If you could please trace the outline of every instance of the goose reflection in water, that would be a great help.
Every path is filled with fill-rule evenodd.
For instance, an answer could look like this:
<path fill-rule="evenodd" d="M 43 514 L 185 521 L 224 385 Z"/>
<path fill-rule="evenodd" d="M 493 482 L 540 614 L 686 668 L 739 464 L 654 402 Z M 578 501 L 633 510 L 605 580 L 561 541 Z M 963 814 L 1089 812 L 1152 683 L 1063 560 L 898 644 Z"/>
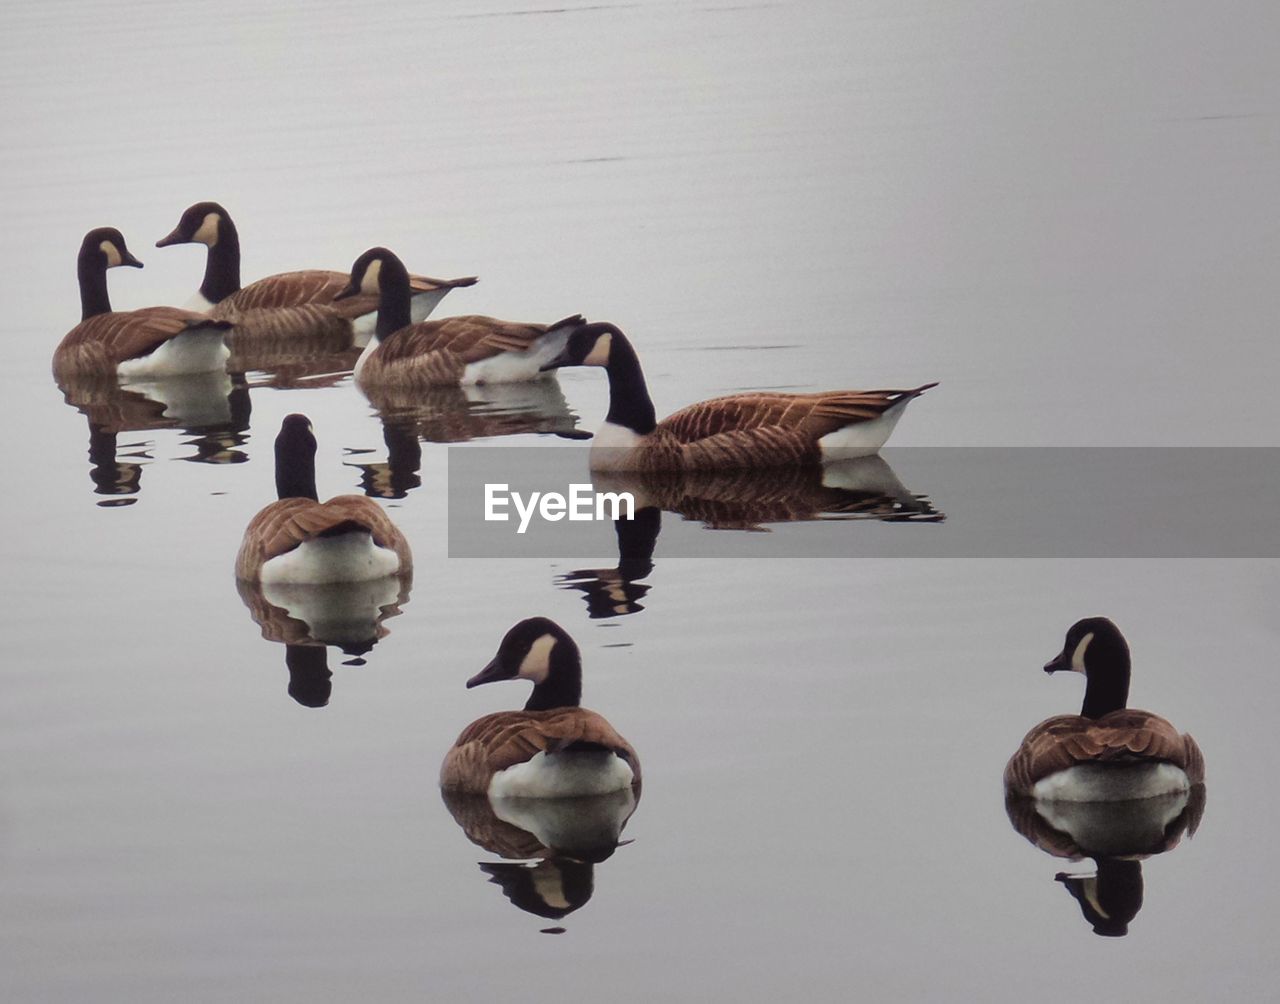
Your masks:
<path fill-rule="evenodd" d="M 1077 902 L 1083 915 L 1098 936 L 1123 937 L 1143 903 L 1142 859 L 1173 850 L 1184 835 L 1191 838 L 1200 824 L 1206 801 L 1205 785 L 1197 785 L 1187 790 L 1144 799 L 1101 802 L 1044 801 L 1006 794 L 1006 810 L 1013 827 L 1029 841 L 1051 856 L 1074 860 L 1093 859 L 1096 868 L 1093 874 L 1056 873 L 1055 878 Z"/>
<path fill-rule="evenodd" d="M 147 442 L 118 444 L 120 434 L 177 428 L 183 435 L 195 437 L 187 443 L 196 453 L 182 459 L 203 463 L 226 464 L 243 462 L 248 458 L 240 448 L 247 440 L 251 409 L 248 388 L 243 379 L 216 372 L 120 384 L 113 378 L 65 378 L 58 383 L 66 402 L 88 418 L 90 472 L 95 494 L 116 496 L 97 504 L 106 506 L 131 504 L 141 489 L 142 466 L 152 459 Z"/>
<path fill-rule="evenodd" d="M 594 892 L 594 866 L 608 859 L 617 848 L 630 841 L 621 841 L 621 832 L 639 803 L 639 786 L 597 796 L 566 798 L 496 798 L 441 789 L 443 800 L 459 826 L 473 843 L 506 860 L 499 862 L 480 862 L 478 867 L 515 907 L 542 918 L 558 921 L 585 905 Z M 545 933 L 563 933 L 563 927 L 543 928 Z"/>
<path fill-rule="evenodd" d="M 653 553 L 661 527 L 661 513 L 664 509 L 712 529 L 767 532 L 767 524 L 814 520 L 869 519 L 896 522 L 908 521 L 939 522 L 945 518 L 925 497 L 909 492 L 883 458 L 873 456 L 816 467 L 783 467 L 728 471 L 593 473 L 594 490 L 601 492 L 631 492 L 636 500 L 635 518 L 614 520 L 620 560 L 615 568 L 580 569 L 557 576 L 557 585 L 585 593 L 590 618 L 597 619 L 633 614 L 645 609 L 640 602 L 652 588 L 641 581 L 654 571 Z"/>
<path fill-rule="evenodd" d="M 539 380 L 533 382 L 417 388 L 362 388 L 381 419 L 388 458 L 385 462 L 350 465 L 361 469 L 361 486 L 368 496 L 382 498 L 402 498 L 421 484 L 421 442 L 452 443 L 517 434 L 549 434 L 573 439 L 587 436 L 576 429 L 577 417 L 570 409 L 556 380 Z"/>
<path fill-rule="evenodd" d="M 327 705 L 333 687 L 327 661 L 327 646 L 336 647 L 349 658 L 345 665 L 364 665 L 364 657 L 388 632 L 383 622 L 399 614 L 408 600 L 413 578 L 408 576 L 389 576 L 368 581 L 317 585 L 267 584 L 237 580 L 237 590 L 265 639 L 286 645 L 285 663 L 290 675 L 287 693 L 303 706 L 317 708 Z"/>

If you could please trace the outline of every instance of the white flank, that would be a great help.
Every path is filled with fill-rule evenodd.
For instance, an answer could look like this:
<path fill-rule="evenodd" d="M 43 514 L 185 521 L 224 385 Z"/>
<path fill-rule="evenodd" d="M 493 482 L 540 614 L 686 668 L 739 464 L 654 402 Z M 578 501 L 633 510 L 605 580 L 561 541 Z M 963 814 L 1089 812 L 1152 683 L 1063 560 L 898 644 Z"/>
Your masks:
<path fill-rule="evenodd" d="M 395 552 L 375 545 L 370 534 L 362 532 L 353 532 L 331 537 L 324 537 L 305 542 L 288 552 L 270 560 L 263 565 L 261 579 L 264 585 L 279 583 L 326 583 L 366 581 L 393 575 L 399 571 L 399 559 Z"/>
<path fill-rule="evenodd" d="M 568 332 L 567 328 L 543 336 L 534 342 L 530 349 L 524 352 L 504 352 L 492 357 L 467 365 L 460 381 L 463 385 L 507 383 L 536 380 L 549 375 L 540 371 L 542 365 L 559 355 L 567 342 Z"/>
<path fill-rule="evenodd" d="M 148 355 L 120 363 L 117 369 L 118 375 L 125 379 L 174 376 L 217 371 L 225 368 L 225 363 L 230 354 L 225 342 L 223 331 L 219 329 L 200 328 L 186 331 L 167 341 Z"/>
<path fill-rule="evenodd" d="M 1092 764 L 1081 764 L 1052 774 L 1036 783 L 1031 791 L 1036 800 L 1079 802 L 1122 801 L 1150 798 L 1189 790 L 1190 782 L 1184 770 L 1165 762 L 1154 762 L 1121 767 Z"/>
<path fill-rule="evenodd" d="M 572 751 L 549 754 L 540 751 L 527 761 L 496 773 L 491 780 L 488 790 L 489 798 L 552 798 L 608 794 L 629 787 L 634 779 L 634 773 L 626 762 L 612 753 L 601 751 Z"/>
<path fill-rule="evenodd" d="M 818 441 L 823 462 L 855 458 L 877 453 L 890 436 L 910 399 L 897 402 L 877 418 L 853 423 L 826 435 Z"/>

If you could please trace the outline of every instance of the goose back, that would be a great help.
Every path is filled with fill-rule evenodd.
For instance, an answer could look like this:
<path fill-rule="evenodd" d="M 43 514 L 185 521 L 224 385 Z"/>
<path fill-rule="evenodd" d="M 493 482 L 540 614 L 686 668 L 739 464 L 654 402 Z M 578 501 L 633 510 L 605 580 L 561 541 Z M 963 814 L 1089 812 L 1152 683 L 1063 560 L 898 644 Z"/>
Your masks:
<path fill-rule="evenodd" d="M 357 381 L 361 386 L 422 387 L 462 383 L 469 367 L 506 353 L 529 354 L 531 375 L 537 376 L 539 361 L 532 357 L 544 336 L 561 329 L 566 330 L 584 322 L 579 314 L 551 324 L 511 322 L 478 315 L 463 315 L 444 319 L 413 324 L 384 337 L 369 346 L 357 369 Z"/>
<path fill-rule="evenodd" d="M 231 326 L 224 321 L 213 320 L 207 316 L 178 308 L 159 306 L 130 311 L 101 313 L 80 322 L 65 335 L 53 355 L 53 371 L 56 378 L 114 372 L 120 364 L 150 355 L 171 339 L 190 331 L 224 331 Z"/>
<path fill-rule="evenodd" d="M 399 562 L 399 574 L 411 569 L 412 559 L 406 539 L 380 506 L 367 497 L 358 495 L 341 495 L 322 503 L 311 499 L 295 497 L 281 499 L 265 507 L 252 520 L 246 530 L 236 561 L 236 576 L 249 582 L 260 578 L 263 566 L 270 560 L 282 556 L 307 542 L 353 530 L 368 532 L 375 546 L 394 552 Z"/>
<path fill-rule="evenodd" d="M 1183 770 L 1192 786 L 1204 782 L 1204 759 L 1192 736 L 1178 733 L 1171 723 L 1158 715 L 1138 709 L 1119 709 L 1095 719 L 1076 715 L 1060 715 L 1045 720 L 1030 730 L 1006 767 L 1004 778 L 1006 790 L 1015 795 L 1032 796 L 1037 783 L 1056 773 L 1089 764 L 1121 766 L 1145 762 L 1164 762 Z"/>
<path fill-rule="evenodd" d="M 540 711 L 505 711 L 484 716 L 465 728 L 446 756 L 441 769 L 440 784 L 445 789 L 476 793 L 486 793 L 495 774 L 528 761 L 539 753 L 552 754 L 577 749 L 589 748 L 613 753 L 629 765 L 634 775 L 633 786 L 640 783 L 641 773 L 638 757 L 629 743 L 598 713 L 579 707 L 563 707 Z"/>

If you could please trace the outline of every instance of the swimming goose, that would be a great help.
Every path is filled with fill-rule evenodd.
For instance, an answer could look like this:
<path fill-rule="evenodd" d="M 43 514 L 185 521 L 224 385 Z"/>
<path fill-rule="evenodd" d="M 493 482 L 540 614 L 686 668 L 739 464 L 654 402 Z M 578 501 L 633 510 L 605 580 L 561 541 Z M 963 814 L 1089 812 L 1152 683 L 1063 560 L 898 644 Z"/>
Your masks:
<path fill-rule="evenodd" d="M 363 495 L 340 495 L 320 504 L 316 491 L 314 458 L 317 446 L 311 423 L 304 414 L 287 415 L 275 442 L 277 501 L 262 509 L 248 524 L 236 561 L 236 578 L 263 584 L 357 582 L 410 572 L 413 562 L 407 541 L 378 504 Z"/>
<path fill-rule="evenodd" d="M 378 308 L 374 335 L 355 365 L 356 383 L 363 387 L 425 388 L 430 386 L 505 383 L 540 379 L 545 363 L 561 352 L 570 331 L 586 322 L 578 314 L 551 324 L 508 322 L 474 314 L 416 323 L 410 311 L 410 277 L 397 255 L 382 247 L 364 252 L 352 265 L 349 282 L 336 299 L 377 296 Z"/>
<path fill-rule="evenodd" d="M 169 307 L 152 307 L 131 311 L 113 311 L 108 296 L 106 270 L 121 266 L 141 268 L 143 264 L 130 253 L 119 230 L 112 228 L 91 229 L 82 242 L 77 264 L 83 320 L 66 334 L 54 352 L 52 365 L 55 378 L 60 382 L 79 377 L 118 376 L 125 379 L 160 377 L 222 370 L 229 353 L 223 334 L 231 323 L 186 310 Z"/>
<path fill-rule="evenodd" d="M 766 466 L 811 464 L 874 454 L 885 443 L 908 402 L 937 384 L 931 383 L 909 390 L 837 391 L 807 394 L 753 392 L 722 397 L 691 405 L 658 422 L 638 358 L 625 334 L 611 323 L 597 323 L 580 326 L 570 337 L 562 354 L 544 365 L 544 370 L 574 365 L 604 367 L 609 378 L 610 404 L 606 419 L 592 446 L 590 461 L 593 470 L 683 470 L 756 468 Z"/>
<path fill-rule="evenodd" d="M 633 748 L 600 714 L 580 707 L 581 664 L 578 646 L 563 628 L 543 616 L 521 621 L 507 632 L 494 659 L 466 683 L 468 688 L 495 681 L 518 678 L 532 680 L 535 685 L 523 710 L 489 714 L 468 725 L 446 755 L 439 775 L 442 789 L 500 796 L 549 798 L 603 794 L 639 785 L 641 778 L 640 764 Z"/>
<path fill-rule="evenodd" d="M 240 249 L 237 228 L 226 210 L 216 202 L 200 202 L 187 209 L 172 232 L 155 243 L 157 247 L 195 243 L 208 246 L 204 281 L 187 306 L 218 318 L 236 321 L 245 339 L 321 338 L 326 335 L 349 344 L 353 336 L 362 343 L 372 333 L 377 302 L 376 295 L 356 297 L 339 306 L 334 297 L 347 283 L 347 274 L 328 270 L 302 270 L 268 276 L 242 288 L 240 284 Z M 424 320 L 450 289 L 475 285 L 476 276 L 448 279 L 411 276 L 412 319 Z"/>
<path fill-rule="evenodd" d="M 1107 618 L 1095 617 L 1078 621 L 1067 633 L 1063 651 L 1043 668 L 1049 673 L 1064 670 L 1084 673 L 1088 679 L 1081 715 L 1062 715 L 1045 720 L 1029 732 L 1005 769 L 1005 788 L 1011 795 L 1061 801 L 1113 801 L 1152 797 L 1186 789 L 1204 782 L 1204 763 L 1200 749 L 1189 735 L 1180 735 L 1168 721 L 1150 712 L 1126 708 L 1130 678 L 1130 649 L 1117 627 Z"/>

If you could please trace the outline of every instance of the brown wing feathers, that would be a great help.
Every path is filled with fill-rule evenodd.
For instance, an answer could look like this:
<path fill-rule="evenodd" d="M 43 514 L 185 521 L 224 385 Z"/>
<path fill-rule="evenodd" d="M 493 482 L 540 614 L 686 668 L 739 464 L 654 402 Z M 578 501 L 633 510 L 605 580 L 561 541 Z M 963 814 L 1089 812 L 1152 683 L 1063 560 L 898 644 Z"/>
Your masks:
<path fill-rule="evenodd" d="M 1018 751 L 1005 768 L 1005 785 L 1011 792 L 1028 795 L 1036 783 L 1051 774 L 1084 763 L 1118 764 L 1140 760 L 1166 761 L 1184 770 L 1192 784 L 1203 783 L 1204 765 L 1198 746 L 1190 736 L 1180 735 L 1168 721 L 1151 713 L 1134 709 L 1123 709 L 1094 720 L 1072 715 L 1056 716 L 1041 723 L 1028 733 Z"/>
<path fill-rule="evenodd" d="M 282 499 L 262 509 L 249 524 L 236 560 L 236 577 L 249 580 L 256 579 L 263 563 L 289 551 L 308 540 L 357 527 L 368 531 L 378 546 L 394 550 L 400 558 L 402 568 L 407 568 L 411 560 L 405 539 L 386 514 L 375 502 L 365 496 L 342 495 L 323 503 L 301 498 Z"/>
<path fill-rule="evenodd" d="M 466 728 L 446 757 L 441 772 L 441 787 L 474 792 L 485 792 L 494 773 L 526 761 L 540 752 L 553 753 L 577 744 L 587 744 L 615 752 L 629 762 L 637 782 L 641 779 L 639 762 L 633 749 L 601 715 L 578 706 L 541 711 L 521 711 L 501 712 L 483 717 Z"/>
<path fill-rule="evenodd" d="M 190 329 L 205 327 L 228 329 L 229 323 L 211 320 L 209 316 L 173 307 L 151 307 L 132 311 L 102 313 L 81 322 L 64 337 L 54 354 L 54 375 L 114 370 L 121 362 L 148 355 L 165 342 Z"/>

